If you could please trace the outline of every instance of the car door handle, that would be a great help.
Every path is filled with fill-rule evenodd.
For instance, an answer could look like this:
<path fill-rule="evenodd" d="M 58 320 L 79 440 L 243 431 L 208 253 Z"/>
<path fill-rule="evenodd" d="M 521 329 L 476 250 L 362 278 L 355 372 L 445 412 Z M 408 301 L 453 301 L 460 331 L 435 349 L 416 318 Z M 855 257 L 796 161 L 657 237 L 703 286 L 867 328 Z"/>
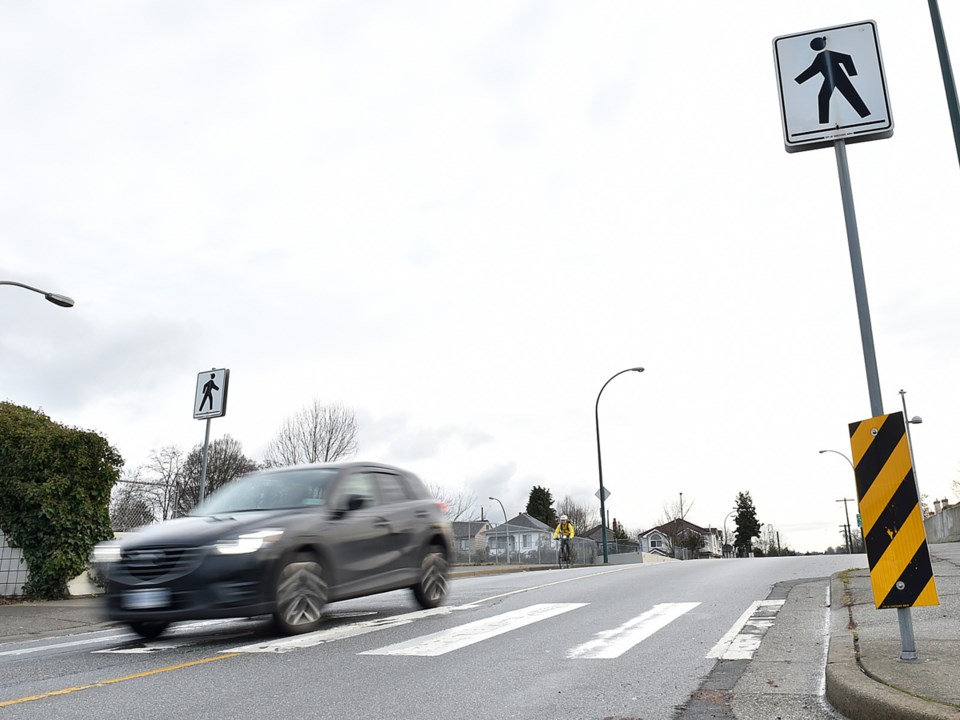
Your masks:
<path fill-rule="evenodd" d="M 373 522 L 374 527 L 384 527 L 390 530 L 390 522 L 386 518 L 380 517 Z"/>

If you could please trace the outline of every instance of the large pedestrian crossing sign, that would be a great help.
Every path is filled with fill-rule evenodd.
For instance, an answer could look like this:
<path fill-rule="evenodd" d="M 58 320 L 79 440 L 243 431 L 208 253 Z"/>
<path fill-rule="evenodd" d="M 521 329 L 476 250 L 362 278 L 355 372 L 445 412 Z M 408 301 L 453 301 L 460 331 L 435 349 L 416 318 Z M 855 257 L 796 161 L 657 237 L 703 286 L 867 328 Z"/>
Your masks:
<path fill-rule="evenodd" d="M 891 137 L 893 130 L 893 122 L 875 21 L 868 21 L 777 37 L 773 42 L 785 148 L 788 153 L 831 146 L 835 141 L 855 142 Z"/>
<path fill-rule="evenodd" d="M 208 419 L 225 416 L 227 396 L 229 381 L 229 369 L 212 369 L 207 371 L 201 371 L 197 377 L 193 415 L 195 419 Z"/>

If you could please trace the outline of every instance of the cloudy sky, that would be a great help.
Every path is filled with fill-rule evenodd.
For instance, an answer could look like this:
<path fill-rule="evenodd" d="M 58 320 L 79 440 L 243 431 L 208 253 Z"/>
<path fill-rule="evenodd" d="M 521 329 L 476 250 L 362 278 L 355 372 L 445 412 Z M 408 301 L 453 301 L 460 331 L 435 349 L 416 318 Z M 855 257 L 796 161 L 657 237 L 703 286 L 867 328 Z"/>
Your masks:
<path fill-rule="evenodd" d="M 197 373 L 212 367 L 231 369 L 227 416 L 212 421 L 212 437 L 233 436 L 257 460 L 284 419 L 315 399 L 353 407 L 361 423 L 359 456 L 409 467 L 429 481 L 472 494 L 492 520 L 522 511 L 534 484 L 598 508 L 595 404 L 603 383 L 623 368 L 646 367 L 613 379 L 599 401 L 603 470 L 610 514 L 632 529 L 649 528 L 683 494 L 688 520 L 721 527 L 739 491 L 750 491 L 761 520 L 799 551 L 840 545 L 844 497 L 856 497 L 851 468 L 836 452 L 850 455 L 847 424 L 871 416 L 834 150 L 785 153 L 772 46 L 773 37 L 870 19 L 877 21 L 895 127 L 894 137 L 848 148 L 885 412 L 900 411 L 903 388 L 909 413 L 924 418 L 912 431 L 919 485 L 932 498 L 953 497 L 960 470 L 958 239 L 960 174 L 927 5 L 919 0 L 771 2 L 767 0 L 647 2 L 232 2 L 119 1 L 3 3 L 0 19 L 0 276 L 71 296 L 77 306 L 63 310 L 18 287 L 0 287 L 0 398 L 42 410 L 59 422 L 102 432 L 134 468 L 162 446 L 202 444 L 205 424 L 191 416 Z M 960 57 L 960 8 L 941 3 L 949 43 Z"/>

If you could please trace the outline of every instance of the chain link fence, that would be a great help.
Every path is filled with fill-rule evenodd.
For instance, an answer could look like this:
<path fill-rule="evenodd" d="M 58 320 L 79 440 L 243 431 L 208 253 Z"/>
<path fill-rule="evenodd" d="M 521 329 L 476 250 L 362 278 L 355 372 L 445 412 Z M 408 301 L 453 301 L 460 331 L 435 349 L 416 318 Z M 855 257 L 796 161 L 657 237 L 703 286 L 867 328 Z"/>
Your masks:
<path fill-rule="evenodd" d="M 552 565 L 558 562 L 558 543 L 552 537 L 552 532 L 521 525 L 502 524 L 494 526 L 487 521 L 454 522 L 455 544 L 453 562 L 459 564 L 514 563 L 536 565 Z M 571 547 L 574 564 L 587 565 L 598 562 L 603 554 L 602 544 L 588 538 L 574 537 L 571 542 Z M 636 542 L 623 541 L 607 538 L 607 555 L 638 554 L 641 549 Z"/>

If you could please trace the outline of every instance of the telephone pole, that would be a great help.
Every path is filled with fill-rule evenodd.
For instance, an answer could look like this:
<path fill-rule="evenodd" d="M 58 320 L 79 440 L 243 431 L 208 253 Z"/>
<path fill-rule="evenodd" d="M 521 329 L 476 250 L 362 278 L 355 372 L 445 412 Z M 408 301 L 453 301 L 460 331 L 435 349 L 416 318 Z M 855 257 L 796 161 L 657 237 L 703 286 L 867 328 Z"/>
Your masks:
<path fill-rule="evenodd" d="M 845 498 L 836 500 L 836 502 L 843 502 L 845 507 L 846 522 L 845 529 L 845 536 L 848 552 L 848 554 L 853 554 L 853 547 L 849 515 L 848 506 L 848 502 L 854 502 L 854 499 Z"/>

